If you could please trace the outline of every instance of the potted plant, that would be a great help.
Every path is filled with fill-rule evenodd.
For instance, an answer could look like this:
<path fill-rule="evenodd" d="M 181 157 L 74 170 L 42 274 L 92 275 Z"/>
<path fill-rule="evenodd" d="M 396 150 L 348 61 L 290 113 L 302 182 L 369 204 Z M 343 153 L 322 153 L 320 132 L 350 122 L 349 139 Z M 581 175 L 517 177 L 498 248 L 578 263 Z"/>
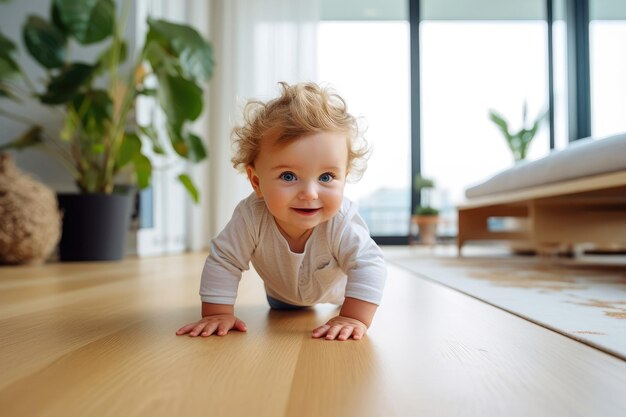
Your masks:
<path fill-rule="evenodd" d="M 42 126 L 22 114 L 16 114 L 0 108 L 0 115 L 28 124 L 28 129 L 17 138 L 0 146 L 0 150 L 21 149 L 42 145 L 58 157 L 71 174 L 80 193 L 72 195 L 58 195 L 64 214 L 63 234 L 60 249 L 61 260 L 120 259 L 123 255 L 123 244 L 130 216 L 131 195 L 121 192 L 131 187 L 118 185 L 121 177 L 134 179 L 133 185 L 141 189 L 151 184 L 152 159 L 161 155 L 175 155 L 191 162 L 199 162 L 207 156 L 203 140 L 189 130 L 189 124 L 201 114 L 203 103 L 203 85 L 212 75 L 214 63 L 211 45 L 189 26 L 148 18 L 148 30 L 141 49 L 132 63 L 130 71 L 123 73 L 120 68 L 127 58 L 128 45 L 122 35 L 131 2 L 125 1 L 118 16 L 114 0 L 52 0 L 49 19 L 31 14 L 23 25 L 23 41 L 30 56 L 45 69 L 47 76 L 38 88 L 27 76 L 18 63 L 16 43 L 0 33 L 0 99 L 23 100 L 33 98 L 63 114 L 64 121 L 62 131 L 48 135 Z M 158 103 L 163 114 L 164 126 L 157 126 L 154 121 L 141 126 L 135 121 L 134 112 L 139 96 Z M 101 53 L 94 62 L 70 61 L 67 44 L 71 40 L 81 45 L 102 44 Z M 198 191 L 189 177 L 183 173 L 177 176 L 195 202 L 199 201 Z M 118 213 L 110 225 L 105 223 L 109 213 Z M 117 238 L 114 242 L 104 243 L 106 236 Z M 74 254 L 63 252 L 71 248 L 81 250 Z M 103 248 L 93 247 L 98 242 L 104 242 Z M 71 235 L 73 229 L 79 235 Z"/>
<path fill-rule="evenodd" d="M 489 117 L 492 122 L 496 124 L 506 140 L 507 144 L 513 155 L 515 163 L 526 158 L 529 146 L 535 137 L 547 113 L 542 113 L 530 124 L 528 124 L 527 117 L 527 103 L 524 101 L 523 109 L 522 128 L 516 132 L 511 131 L 507 121 L 497 112 L 493 110 L 489 110 Z"/>
<path fill-rule="evenodd" d="M 437 226 L 439 222 L 439 210 L 431 206 L 431 193 L 435 186 L 434 180 L 418 175 L 414 178 L 413 187 L 420 195 L 421 204 L 416 206 L 412 218 L 412 222 L 417 225 L 419 241 L 425 244 L 436 244 Z"/>

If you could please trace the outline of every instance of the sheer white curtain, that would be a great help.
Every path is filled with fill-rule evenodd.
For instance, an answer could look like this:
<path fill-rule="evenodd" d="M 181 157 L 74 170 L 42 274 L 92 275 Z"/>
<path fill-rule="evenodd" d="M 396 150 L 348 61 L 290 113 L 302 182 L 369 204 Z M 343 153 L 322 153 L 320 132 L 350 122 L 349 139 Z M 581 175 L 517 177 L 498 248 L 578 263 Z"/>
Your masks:
<path fill-rule="evenodd" d="M 177 179 L 178 175 L 186 169 L 185 163 L 178 158 L 174 157 L 172 152 L 172 156 L 163 158 L 154 158 L 152 179 L 151 194 L 142 198 L 140 205 L 148 214 L 139 214 L 144 224 L 134 233 L 130 233 L 126 252 L 135 253 L 139 256 L 151 256 L 178 253 L 184 252 L 187 248 L 189 238 L 186 223 L 187 219 L 184 215 L 185 209 L 190 199 L 182 186 Z M 140 51 L 148 29 L 146 20 L 148 16 L 160 19 L 183 23 L 187 21 L 187 9 L 184 4 L 163 0 L 139 0 L 133 3 L 133 10 L 131 16 L 134 20 L 135 32 L 135 50 Z M 145 126 L 155 121 L 157 130 L 167 144 L 162 112 L 152 100 L 144 100 L 141 96 L 137 103 L 136 116 L 139 123 Z M 152 220 L 146 222 L 146 217 Z"/>
<path fill-rule="evenodd" d="M 216 71 L 213 79 L 210 83 L 210 100 L 207 133 L 209 148 L 209 161 L 206 167 L 194 170 L 195 181 L 201 185 L 202 201 L 200 206 L 189 208 L 189 245 L 192 251 L 206 247 L 210 239 L 218 233 L 228 221 L 236 204 L 252 191 L 244 175 L 238 174 L 230 163 L 231 156 L 230 133 L 232 126 L 240 120 L 243 105 L 249 98 L 268 99 L 278 94 L 278 81 L 295 82 L 315 80 L 316 64 L 316 28 L 318 20 L 318 0 L 214 0 L 211 4 L 209 37 L 215 49 Z M 194 15 L 194 3 L 203 3 L 188 1 L 189 12 Z"/>

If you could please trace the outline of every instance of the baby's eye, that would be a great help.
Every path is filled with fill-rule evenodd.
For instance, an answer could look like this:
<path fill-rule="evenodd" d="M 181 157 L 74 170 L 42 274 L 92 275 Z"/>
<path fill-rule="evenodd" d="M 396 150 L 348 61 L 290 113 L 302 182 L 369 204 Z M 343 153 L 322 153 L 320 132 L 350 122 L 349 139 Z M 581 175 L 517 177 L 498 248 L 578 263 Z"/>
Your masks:
<path fill-rule="evenodd" d="M 335 177 L 334 174 L 330 173 L 324 173 L 319 177 L 319 181 L 325 183 L 331 182 Z"/>
<path fill-rule="evenodd" d="M 279 178 L 284 181 L 289 182 L 295 181 L 297 179 L 296 175 L 292 172 L 287 171 L 280 174 Z"/>

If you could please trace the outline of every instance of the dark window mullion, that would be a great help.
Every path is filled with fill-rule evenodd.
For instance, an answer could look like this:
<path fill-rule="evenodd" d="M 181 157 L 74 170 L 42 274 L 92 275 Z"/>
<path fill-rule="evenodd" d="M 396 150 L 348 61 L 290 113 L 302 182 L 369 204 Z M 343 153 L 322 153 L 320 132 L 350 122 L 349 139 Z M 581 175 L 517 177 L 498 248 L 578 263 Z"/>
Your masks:
<path fill-rule="evenodd" d="M 412 186 L 414 177 L 421 173 L 421 138 L 420 107 L 420 38 L 419 34 L 420 30 L 420 0 L 409 0 L 410 47 L 411 101 L 411 141 L 410 145 L 411 149 L 411 214 L 421 202 L 420 194 Z"/>
<path fill-rule="evenodd" d="M 589 31 L 589 0 L 569 0 L 567 10 L 568 54 L 570 58 L 568 58 L 568 88 L 571 104 L 569 112 L 570 125 L 569 142 L 591 135 L 591 103 L 590 70 Z"/>
<path fill-rule="evenodd" d="M 547 34 L 548 38 L 547 42 L 548 48 L 548 117 L 549 141 L 550 151 L 555 148 L 554 117 L 554 72 L 553 49 L 553 2 L 552 0 L 546 0 L 546 8 Z"/>

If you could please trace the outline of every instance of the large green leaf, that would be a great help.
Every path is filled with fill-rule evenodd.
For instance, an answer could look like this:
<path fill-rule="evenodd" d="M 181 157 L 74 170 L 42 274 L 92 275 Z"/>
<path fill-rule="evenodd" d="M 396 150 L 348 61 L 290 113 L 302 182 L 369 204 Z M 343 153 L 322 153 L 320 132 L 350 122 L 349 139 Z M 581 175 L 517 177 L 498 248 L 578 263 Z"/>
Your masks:
<path fill-rule="evenodd" d="M 65 58 L 65 38 L 62 32 L 56 27 L 41 17 L 30 15 L 26 23 L 23 28 L 23 36 L 24 42 L 31 56 L 47 69 L 58 68 L 63 66 Z"/>
<path fill-rule="evenodd" d="M 187 158 L 189 154 L 189 148 L 185 142 L 183 138 L 182 131 L 182 124 L 176 125 L 167 122 L 166 126 L 171 145 L 175 152 L 180 156 L 184 158 Z"/>
<path fill-rule="evenodd" d="M 113 0 L 84 0 L 80 1 L 72 0 L 54 0 L 55 13 L 57 13 L 60 21 L 68 34 L 75 38 L 80 44 L 90 44 L 98 42 L 110 36 L 113 32 L 116 12 Z"/>
<path fill-rule="evenodd" d="M 62 72 L 50 81 L 47 92 L 39 97 L 41 102 L 47 104 L 58 104 L 65 103 L 73 99 L 82 87 L 90 81 L 96 66 L 82 63 L 74 63 L 69 66 L 64 68 Z"/>
<path fill-rule="evenodd" d="M 152 173 L 152 165 L 150 159 L 143 154 L 139 153 L 134 157 L 133 162 L 135 169 L 136 178 L 137 182 L 137 186 L 141 189 L 147 188 L 150 184 Z"/>
<path fill-rule="evenodd" d="M 113 103 L 107 91 L 103 90 L 90 90 L 84 93 L 79 93 L 73 100 L 73 106 L 80 118 L 82 130 L 92 139 L 100 141 L 105 139 L 110 130 L 110 125 L 113 114 Z"/>
<path fill-rule="evenodd" d="M 203 105 L 203 90 L 193 82 L 178 76 L 173 76 L 169 74 L 164 70 L 158 69 L 156 73 L 159 82 L 158 97 L 161 106 L 166 114 L 169 123 L 176 125 L 181 125 L 188 120 L 195 120 L 201 113 Z"/>
<path fill-rule="evenodd" d="M 146 44 L 143 52 L 143 56 L 150 64 L 154 72 L 164 72 L 173 76 L 182 75 L 182 74 L 176 59 L 166 52 L 163 46 L 155 42 Z"/>
<path fill-rule="evenodd" d="M 8 97 L 19 101 L 18 97 L 13 92 L 11 87 L 3 81 L 15 79 L 20 77 L 22 74 L 21 70 L 17 62 L 17 50 L 16 46 L 12 40 L 6 37 L 0 32 L 0 97 Z"/>
<path fill-rule="evenodd" d="M 165 155 L 165 150 L 162 145 L 157 131 L 153 126 L 139 126 L 140 131 L 147 137 L 149 138 L 151 143 L 153 152 L 160 155 Z"/>
<path fill-rule="evenodd" d="M 188 144 L 189 150 L 188 159 L 192 162 L 199 162 L 205 159 L 207 155 L 206 150 L 201 138 L 194 134 L 189 133 L 184 136 L 184 141 Z"/>
<path fill-rule="evenodd" d="M 115 163 L 117 169 L 121 168 L 141 154 L 141 149 L 142 145 L 141 140 L 137 134 L 132 132 L 127 132 L 124 136 L 124 138 L 121 144 Z"/>
<path fill-rule="evenodd" d="M 199 202 L 199 193 L 193 182 L 190 177 L 186 174 L 179 174 L 178 179 L 183 185 L 196 204 Z"/>
<path fill-rule="evenodd" d="M 16 62 L 10 59 L 0 56 L 0 82 L 3 80 L 7 80 L 12 79 L 19 78 L 21 74 L 20 69 Z"/>
<path fill-rule="evenodd" d="M 182 133 L 182 127 L 168 124 L 167 128 L 171 143 L 173 148 L 178 155 L 192 162 L 199 162 L 205 159 L 207 155 L 205 147 L 201 139 L 197 135 L 190 133 Z"/>
<path fill-rule="evenodd" d="M 186 78 L 192 78 L 197 82 L 207 81 L 212 76 L 214 65 L 212 46 L 194 29 L 188 26 L 172 23 L 165 21 L 148 18 L 149 31 L 147 37 L 145 48 L 149 47 L 151 43 L 157 43 L 163 47 L 168 53 L 178 58 L 182 71 Z"/>
<path fill-rule="evenodd" d="M 15 149 L 20 150 L 29 147 L 37 145 L 42 143 L 43 141 L 42 135 L 43 131 L 41 126 L 33 126 L 17 138 L 10 142 L 5 144 L 0 145 L 0 151 L 11 149 Z"/>
<path fill-rule="evenodd" d="M 14 42 L 10 39 L 6 37 L 0 32 L 0 80 L 12 79 L 20 76 L 21 72 L 19 65 L 17 63 L 17 48 Z"/>
<path fill-rule="evenodd" d="M 51 5 L 50 15 L 50 19 L 53 25 L 67 38 L 68 32 L 61 18 L 59 9 L 55 3 L 56 2 L 52 2 Z"/>
<path fill-rule="evenodd" d="M 18 59 L 17 58 L 17 47 L 11 39 L 7 37 L 0 31 L 0 56 L 4 56 L 9 57 L 14 60 Z"/>

